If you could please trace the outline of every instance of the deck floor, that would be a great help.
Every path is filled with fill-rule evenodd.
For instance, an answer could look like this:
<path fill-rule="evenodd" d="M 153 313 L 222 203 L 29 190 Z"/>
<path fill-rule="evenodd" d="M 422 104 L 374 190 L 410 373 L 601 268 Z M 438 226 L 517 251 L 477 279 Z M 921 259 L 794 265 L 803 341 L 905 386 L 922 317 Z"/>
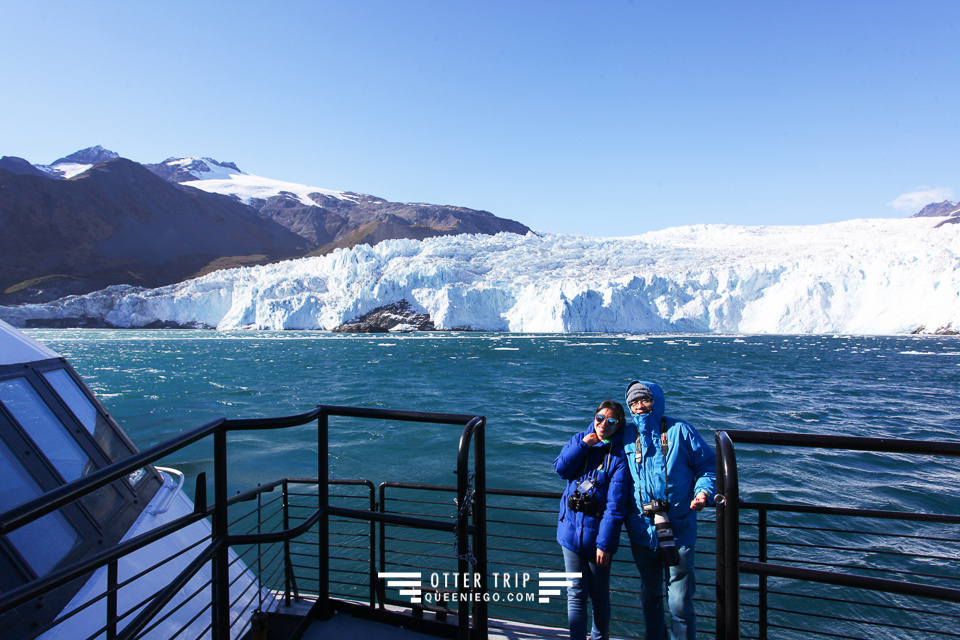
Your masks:
<path fill-rule="evenodd" d="M 314 621 L 303 635 L 301 640 L 323 640 L 337 638 L 375 638 L 379 640 L 417 640 L 437 637 L 426 634 L 382 623 L 357 618 L 343 613 L 337 613 L 331 619 L 324 621 Z M 527 625 L 511 621 L 491 620 L 488 626 L 488 639 L 493 640 L 522 640 L 567 638 L 567 629 Z"/>

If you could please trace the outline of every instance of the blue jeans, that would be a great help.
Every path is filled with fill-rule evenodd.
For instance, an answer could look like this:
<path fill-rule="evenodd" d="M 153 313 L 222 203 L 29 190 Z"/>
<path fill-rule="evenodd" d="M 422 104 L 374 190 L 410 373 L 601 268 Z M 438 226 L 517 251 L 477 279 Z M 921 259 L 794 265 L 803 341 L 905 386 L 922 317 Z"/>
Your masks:
<path fill-rule="evenodd" d="M 572 579 L 567 591 L 567 599 L 569 634 L 570 640 L 584 640 L 587 636 L 587 596 L 592 603 L 593 623 L 591 634 L 592 640 L 605 640 L 609 639 L 610 609 L 609 584 L 610 566 L 602 567 L 597 564 L 595 552 L 585 555 L 580 555 L 562 546 L 566 573 L 578 573 L 582 577 Z"/>
<path fill-rule="evenodd" d="M 696 617 L 693 600 L 695 587 L 694 550 L 693 546 L 678 546 L 679 564 L 669 568 L 667 583 L 668 604 L 671 617 L 670 640 L 696 640 Z M 645 541 L 631 539 L 631 550 L 641 578 L 642 596 L 642 605 L 646 629 L 645 636 L 646 640 L 666 640 L 668 636 L 664 617 L 663 596 L 664 568 L 657 551 L 649 548 Z"/>

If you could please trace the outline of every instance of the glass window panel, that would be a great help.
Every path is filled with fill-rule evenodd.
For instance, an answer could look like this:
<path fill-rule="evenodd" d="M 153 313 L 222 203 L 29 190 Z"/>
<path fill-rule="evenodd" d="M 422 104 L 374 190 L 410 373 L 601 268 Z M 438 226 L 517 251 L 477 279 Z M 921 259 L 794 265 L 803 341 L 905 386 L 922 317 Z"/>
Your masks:
<path fill-rule="evenodd" d="M 0 381 L 0 400 L 64 479 L 69 482 L 81 477 L 87 470 L 89 458 L 63 425 L 24 377 Z"/>
<path fill-rule="evenodd" d="M 43 375 L 66 404 L 91 435 L 94 434 L 97 424 L 98 414 L 94 405 L 78 386 L 74 380 L 64 368 L 43 372 Z"/>
<path fill-rule="evenodd" d="M 94 404 L 65 369 L 56 369 L 42 373 L 58 394 L 84 426 L 112 462 L 128 457 L 133 452 L 123 439 L 114 430 L 104 417 L 98 412 Z"/>
<path fill-rule="evenodd" d="M 78 535 L 76 531 L 59 512 L 53 512 L 8 534 L 7 538 L 31 567 L 37 575 L 43 576 L 55 567 L 72 548 L 76 542 Z M 5 444 L 0 441 L 0 513 L 42 494 L 40 488 Z"/>

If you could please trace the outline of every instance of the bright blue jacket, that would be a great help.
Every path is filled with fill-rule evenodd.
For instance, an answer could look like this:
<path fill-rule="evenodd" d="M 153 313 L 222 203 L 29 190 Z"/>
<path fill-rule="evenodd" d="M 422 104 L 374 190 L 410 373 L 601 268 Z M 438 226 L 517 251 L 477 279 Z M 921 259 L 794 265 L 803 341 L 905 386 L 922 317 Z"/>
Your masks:
<path fill-rule="evenodd" d="M 696 540 L 697 513 L 689 507 L 696 493 L 706 492 L 709 505 L 714 503 L 716 476 L 716 456 L 708 444 L 691 425 L 664 415 L 665 403 L 663 390 L 655 383 L 639 381 L 650 390 L 654 401 L 651 413 L 643 415 L 633 415 L 633 422 L 628 422 L 623 434 L 624 450 L 633 483 L 633 495 L 632 516 L 628 518 L 628 527 L 641 526 L 646 528 L 645 536 L 631 536 L 634 540 L 645 537 L 652 550 L 658 546 L 652 517 L 638 516 L 643 504 L 655 499 L 668 500 L 670 504 L 667 514 L 671 522 L 676 541 L 679 546 L 693 546 Z M 668 449 L 665 459 L 661 447 L 661 420 L 666 427 Z"/>
<path fill-rule="evenodd" d="M 630 499 L 630 483 L 623 452 L 622 435 L 624 428 L 619 429 L 610 442 L 588 446 L 583 443 L 583 438 L 594 431 L 592 423 L 589 429 L 575 435 L 567 442 L 554 462 L 554 467 L 558 475 L 568 482 L 561 499 L 558 519 L 557 540 L 560 545 L 579 554 L 594 554 L 597 548 L 612 554 L 616 552 L 622 524 Z M 604 511 L 598 518 L 568 509 L 568 499 L 583 481 L 590 479 L 594 485 L 590 492 L 597 504 L 604 506 Z"/>

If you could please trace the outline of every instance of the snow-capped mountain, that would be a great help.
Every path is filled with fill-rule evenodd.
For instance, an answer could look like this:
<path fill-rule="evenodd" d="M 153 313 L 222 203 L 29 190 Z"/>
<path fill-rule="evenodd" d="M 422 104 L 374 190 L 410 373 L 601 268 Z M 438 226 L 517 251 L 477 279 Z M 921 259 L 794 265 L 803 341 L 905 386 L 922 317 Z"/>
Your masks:
<path fill-rule="evenodd" d="M 462 233 L 529 232 L 525 225 L 482 211 L 452 206 L 394 203 L 376 197 L 275 180 L 245 173 L 232 163 L 205 158 L 173 158 L 157 165 L 141 165 L 100 147 L 89 147 L 46 166 L 34 166 L 22 158 L 3 156 L 0 163 L 0 303 L 45 302 L 64 295 L 88 293 L 117 283 L 153 287 L 176 282 L 219 268 L 325 253 L 362 243 L 373 244 L 390 238 L 421 238 Z"/>
<path fill-rule="evenodd" d="M 171 158 L 157 165 L 148 165 L 149 169 L 166 180 L 197 188 L 212 193 L 233 196 L 247 204 L 253 204 L 257 201 L 279 196 L 293 197 L 305 206 L 316 206 L 323 203 L 325 197 L 333 197 L 341 200 L 356 201 L 357 195 L 323 188 L 299 184 L 252 175 L 242 171 L 233 162 L 220 162 L 211 158 Z"/>
<path fill-rule="evenodd" d="M 246 173 L 234 164 L 207 158 L 184 158 L 171 158 L 157 165 L 145 165 L 155 174 L 169 181 L 208 192 L 230 196 L 256 209 L 263 217 L 271 219 L 304 238 L 320 253 L 361 243 L 372 244 L 391 238 L 421 239 L 438 235 L 454 235 L 460 233 L 481 233 L 492 234 L 504 231 L 523 234 L 530 230 L 516 221 L 499 218 L 488 212 L 459 207 L 412 203 L 395 203 L 373 196 L 281 181 Z"/>
<path fill-rule="evenodd" d="M 960 203 L 955 203 L 945 199 L 944 201 L 927 205 L 920 210 L 914 217 L 933 217 L 948 218 L 940 223 L 942 225 L 960 223 Z"/>
<path fill-rule="evenodd" d="M 389 240 L 372 247 L 364 245 L 318 257 L 220 271 L 179 284 L 149 290 L 120 287 L 40 305 L 0 308 L 0 318 L 14 324 L 68 325 L 89 322 L 121 327 L 170 325 L 273 329 L 333 329 L 387 303 L 408 300 L 413 311 L 428 314 L 437 328 L 524 332 L 663 332 L 895 334 L 960 326 L 960 229 L 955 225 L 937 228 L 940 218 L 853 220 L 829 225 L 744 227 L 713 224 L 674 228 L 621 239 L 545 234 L 461 235 L 423 240 Z"/>
<path fill-rule="evenodd" d="M 68 179 L 85 172 L 97 164 L 120 157 L 117 153 L 106 149 L 98 145 L 78 151 L 60 159 L 49 165 L 37 165 L 37 168 L 49 174 L 53 177 Z"/>

